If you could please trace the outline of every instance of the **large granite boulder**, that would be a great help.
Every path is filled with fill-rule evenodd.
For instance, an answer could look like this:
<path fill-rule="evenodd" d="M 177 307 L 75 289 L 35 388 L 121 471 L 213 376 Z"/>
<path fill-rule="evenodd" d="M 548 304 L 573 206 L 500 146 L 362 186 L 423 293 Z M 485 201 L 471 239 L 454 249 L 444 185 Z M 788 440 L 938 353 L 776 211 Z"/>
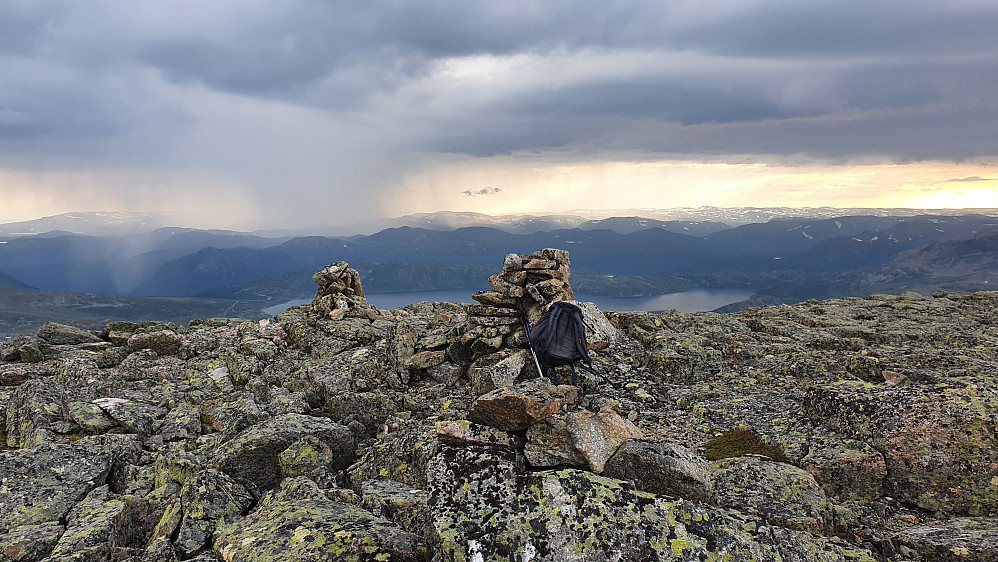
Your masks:
<path fill-rule="evenodd" d="M 714 499 L 712 476 L 712 470 L 708 461 L 689 449 L 677 443 L 648 441 L 633 439 L 623 444 L 606 463 L 603 474 L 612 478 L 628 481 L 638 490 L 674 498 L 713 503 Z"/>
<path fill-rule="evenodd" d="M 278 483 L 282 477 L 280 454 L 291 445 L 300 439 L 311 436 L 328 446 L 334 453 L 332 469 L 337 470 L 348 467 L 355 459 L 355 438 L 353 433 L 346 427 L 325 418 L 291 413 L 274 417 L 251 427 L 220 446 L 215 464 L 218 469 L 234 477 L 247 479 L 262 489 L 269 489 Z"/>

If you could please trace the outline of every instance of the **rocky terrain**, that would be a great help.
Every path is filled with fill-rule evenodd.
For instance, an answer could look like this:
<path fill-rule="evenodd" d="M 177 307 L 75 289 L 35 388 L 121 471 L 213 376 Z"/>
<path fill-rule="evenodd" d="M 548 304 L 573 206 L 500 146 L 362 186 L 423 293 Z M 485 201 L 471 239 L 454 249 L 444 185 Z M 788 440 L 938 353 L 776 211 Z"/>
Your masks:
<path fill-rule="evenodd" d="M 5 560 L 415 560 L 424 561 L 547 560 L 688 560 L 873 561 L 998 560 L 998 452 L 995 447 L 998 409 L 998 292 L 880 295 L 754 308 L 733 314 L 611 313 L 584 306 L 595 363 L 616 385 L 581 373 L 576 387 L 539 378 L 520 323 L 521 311 L 534 323 L 548 302 L 572 299 L 567 251 L 510 254 L 473 305 L 424 302 L 385 312 L 367 304 L 359 275 L 340 261 L 315 274 L 318 291 L 313 302 L 262 321 L 214 318 L 184 325 L 114 322 L 98 333 L 51 323 L 0 348 L 0 523 L 0 556 Z"/>

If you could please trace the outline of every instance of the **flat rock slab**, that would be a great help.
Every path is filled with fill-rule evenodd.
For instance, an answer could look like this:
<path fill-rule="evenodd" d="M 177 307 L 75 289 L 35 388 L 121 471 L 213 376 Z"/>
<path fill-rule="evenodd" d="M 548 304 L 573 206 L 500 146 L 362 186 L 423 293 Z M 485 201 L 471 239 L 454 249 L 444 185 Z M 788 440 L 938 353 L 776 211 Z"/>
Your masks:
<path fill-rule="evenodd" d="M 941 562 L 963 562 L 971 560 L 982 562 L 998 561 L 998 518 L 957 518 L 941 523 L 910 528 L 894 536 L 892 542 L 899 553 L 905 556 L 916 554 L 923 559 Z"/>
<path fill-rule="evenodd" d="M 44 444 L 31 448 L 4 452 L 0 457 L 0 533 L 5 533 L 15 527 L 61 520 L 75 504 L 84 498 L 92 490 L 105 483 L 115 458 L 127 440 L 110 436 L 100 436 L 58 445 Z"/>
<path fill-rule="evenodd" d="M 563 405 L 575 403 L 579 398 L 579 388 L 567 385 L 553 386 L 540 381 L 531 381 L 506 388 L 497 389 L 481 396 L 476 400 L 469 414 L 470 420 L 507 431 L 520 431 L 553 415 L 560 410 Z"/>
<path fill-rule="evenodd" d="M 224 561 L 258 560 L 287 561 L 312 560 L 385 560 L 404 562 L 418 562 L 431 560 L 432 553 L 417 535 L 407 532 L 384 518 L 376 517 L 366 510 L 357 506 L 329 500 L 313 481 L 305 478 L 287 479 L 279 489 L 267 494 L 250 514 L 230 525 L 223 526 L 219 531 L 214 548 Z"/>

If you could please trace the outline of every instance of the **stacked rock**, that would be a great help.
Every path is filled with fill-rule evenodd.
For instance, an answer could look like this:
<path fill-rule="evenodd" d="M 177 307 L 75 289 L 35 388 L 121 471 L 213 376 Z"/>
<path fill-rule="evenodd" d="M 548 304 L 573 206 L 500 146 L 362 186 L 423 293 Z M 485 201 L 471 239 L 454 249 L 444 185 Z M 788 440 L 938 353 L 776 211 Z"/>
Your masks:
<path fill-rule="evenodd" d="M 574 295 L 569 283 L 570 269 L 569 253 L 564 250 L 547 248 L 528 255 L 515 253 L 508 254 L 504 259 L 503 271 L 490 277 L 493 290 L 476 293 L 473 298 L 484 305 L 526 311 L 528 322 L 534 324 L 540 319 L 544 307 L 553 302 L 564 300 L 574 300 Z"/>
<path fill-rule="evenodd" d="M 362 289 L 359 273 L 355 270 L 348 267 L 347 262 L 341 261 L 327 266 L 313 275 L 312 279 L 319 287 L 311 306 L 314 311 L 327 316 L 334 320 L 339 320 L 347 316 L 369 316 L 373 307 L 367 302 Z"/>
<path fill-rule="evenodd" d="M 524 369 L 532 369 L 533 361 L 526 349 L 527 339 L 521 318 L 523 313 L 531 325 L 537 322 L 543 314 L 543 308 L 552 302 L 574 298 L 569 282 L 569 255 L 567 251 L 549 248 L 530 254 L 511 253 L 504 258 L 503 271 L 488 278 L 493 290 L 475 293 L 473 297 L 479 304 L 467 306 L 467 327 L 457 345 L 472 361 L 468 371 L 474 392 L 479 394 L 511 384 Z"/>

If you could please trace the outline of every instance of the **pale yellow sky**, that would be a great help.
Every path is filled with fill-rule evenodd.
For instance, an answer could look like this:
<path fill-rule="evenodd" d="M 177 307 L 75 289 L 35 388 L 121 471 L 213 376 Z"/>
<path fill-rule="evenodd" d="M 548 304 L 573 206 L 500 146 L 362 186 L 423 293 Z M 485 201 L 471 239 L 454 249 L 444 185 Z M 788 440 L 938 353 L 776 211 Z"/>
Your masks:
<path fill-rule="evenodd" d="M 998 208 L 998 166 L 988 162 L 922 162 L 903 164 L 787 164 L 703 162 L 672 160 L 642 162 L 603 160 L 572 162 L 552 156 L 517 155 L 486 158 L 439 156 L 384 184 L 357 190 L 357 197 L 370 196 L 371 215 L 386 217 L 445 210 L 482 212 L 487 214 L 563 212 L 574 209 L 617 209 L 695 207 L 807 207 Z M 184 217 L 187 226 L 246 229 L 288 226 L 270 223 L 267 199 L 260 198 L 237 177 L 205 170 L 177 171 L 158 170 L 62 171 L 21 172 L 0 169 L 1 221 L 8 222 L 82 210 L 125 211 Z M 332 207 L 329 221 L 356 222 L 360 217 L 338 217 Z M 490 187 L 488 195 L 473 193 Z"/>
<path fill-rule="evenodd" d="M 383 203 L 387 216 L 439 210 L 474 211 L 491 214 L 560 211 L 579 208 L 596 209 L 697 207 L 706 205 L 721 207 L 821 207 L 998 208 L 998 166 L 985 161 L 969 163 L 925 162 L 902 164 L 797 165 L 753 163 L 710 163 L 676 160 L 648 162 L 598 161 L 579 163 L 558 162 L 554 159 L 518 157 L 485 158 L 456 157 L 426 165 L 404 177 L 404 188 L 386 191 Z M 488 187 L 501 189 L 495 194 L 467 194 Z"/>

